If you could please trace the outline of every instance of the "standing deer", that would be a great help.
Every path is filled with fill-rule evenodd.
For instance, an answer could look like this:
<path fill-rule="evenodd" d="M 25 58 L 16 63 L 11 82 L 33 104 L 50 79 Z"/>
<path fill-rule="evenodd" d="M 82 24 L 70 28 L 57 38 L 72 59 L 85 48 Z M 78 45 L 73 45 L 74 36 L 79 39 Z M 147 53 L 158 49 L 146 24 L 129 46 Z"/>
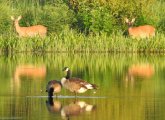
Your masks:
<path fill-rule="evenodd" d="M 133 27 L 133 23 L 135 22 L 135 18 L 133 18 L 130 22 L 128 18 L 126 18 L 125 21 L 128 25 L 129 26 L 128 31 L 129 35 L 133 38 L 147 38 L 155 36 L 155 28 L 154 27 L 150 25 L 146 25 L 135 27 Z"/>
<path fill-rule="evenodd" d="M 19 35 L 19 37 L 33 37 L 39 35 L 41 37 L 45 37 L 47 33 L 47 28 L 46 27 L 42 25 L 38 25 L 27 27 L 21 27 L 19 24 L 19 20 L 23 17 L 19 16 L 16 20 L 12 15 L 11 18 L 14 22 L 15 27 L 17 32 Z"/>

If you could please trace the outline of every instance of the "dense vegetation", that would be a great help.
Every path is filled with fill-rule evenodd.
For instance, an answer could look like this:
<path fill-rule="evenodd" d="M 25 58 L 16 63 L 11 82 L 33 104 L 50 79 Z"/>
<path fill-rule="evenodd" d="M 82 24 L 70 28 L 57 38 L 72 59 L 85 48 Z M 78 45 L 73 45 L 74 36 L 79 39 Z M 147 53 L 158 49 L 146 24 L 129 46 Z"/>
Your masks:
<path fill-rule="evenodd" d="M 165 50 L 164 37 L 165 39 L 165 8 L 162 6 L 165 6 L 165 2 L 162 0 L 143 0 L 139 1 L 133 0 L 128 1 L 126 0 L 84 0 L 23 0 L 2 0 L 0 3 L 0 9 L 1 13 L 0 22 L 0 51 L 9 52 L 32 51 L 43 51 L 41 52 L 50 51 L 56 51 L 60 52 L 75 51 L 79 52 L 82 51 L 90 52 L 93 51 L 98 52 L 102 51 L 107 52 L 113 51 L 118 52 L 138 52 L 136 51 L 145 52 L 164 52 Z M 134 40 L 129 37 L 126 37 L 122 34 L 127 33 L 127 26 L 124 22 L 125 17 L 131 18 L 136 17 L 135 26 L 141 25 L 148 24 L 155 26 L 157 31 L 156 37 L 151 39 L 141 40 Z M 17 17 L 22 14 L 22 18 L 20 21 L 20 26 L 29 26 L 33 25 L 40 24 L 47 26 L 48 30 L 48 35 L 45 39 L 37 38 L 19 38 L 14 28 L 13 23 L 10 18 L 12 15 Z"/>

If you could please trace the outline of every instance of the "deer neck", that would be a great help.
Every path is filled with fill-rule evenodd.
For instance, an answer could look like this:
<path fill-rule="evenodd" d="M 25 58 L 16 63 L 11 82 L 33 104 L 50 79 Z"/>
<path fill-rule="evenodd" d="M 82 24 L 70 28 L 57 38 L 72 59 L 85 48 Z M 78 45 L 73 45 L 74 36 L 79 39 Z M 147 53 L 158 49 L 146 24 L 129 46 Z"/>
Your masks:
<path fill-rule="evenodd" d="M 15 27 L 17 32 L 19 33 L 20 32 L 20 28 L 19 23 L 16 19 L 15 23 Z"/>

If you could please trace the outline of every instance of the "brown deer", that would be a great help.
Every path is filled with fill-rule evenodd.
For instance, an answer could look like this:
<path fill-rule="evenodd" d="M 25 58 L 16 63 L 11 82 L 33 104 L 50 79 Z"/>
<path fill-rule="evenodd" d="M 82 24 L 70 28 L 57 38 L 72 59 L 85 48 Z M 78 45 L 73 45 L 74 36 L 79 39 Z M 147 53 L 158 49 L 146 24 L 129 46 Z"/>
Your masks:
<path fill-rule="evenodd" d="M 46 27 L 42 25 L 38 25 L 26 27 L 21 27 L 19 24 L 19 20 L 23 17 L 19 16 L 16 20 L 12 15 L 11 18 L 14 22 L 15 27 L 17 32 L 19 35 L 19 37 L 33 37 L 37 36 L 37 35 L 41 37 L 45 37 L 47 33 L 47 28 Z"/>
<path fill-rule="evenodd" d="M 129 35 L 133 38 L 148 38 L 156 36 L 155 35 L 155 28 L 154 27 L 150 25 L 146 25 L 135 27 L 133 27 L 133 23 L 135 22 L 135 18 L 133 18 L 130 22 L 128 18 L 125 18 L 125 21 L 128 25 L 129 26 L 128 31 Z"/>

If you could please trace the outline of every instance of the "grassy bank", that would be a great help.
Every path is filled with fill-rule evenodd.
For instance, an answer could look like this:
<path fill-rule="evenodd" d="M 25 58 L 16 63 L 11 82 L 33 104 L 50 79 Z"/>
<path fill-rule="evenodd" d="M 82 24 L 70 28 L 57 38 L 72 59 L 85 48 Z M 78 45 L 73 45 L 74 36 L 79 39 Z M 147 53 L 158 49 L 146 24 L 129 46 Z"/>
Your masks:
<path fill-rule="evenodd" d="M 0 11 L 2 11 L 0 21 L 0 52 L 10 53 L 21 52 L 127 52 L 160 53 L 165 52 L 165 16 L 164 9 L 165 2 L 160 0 L 150 0 L 147 2 L 142 0 L 141 2 L 132 0 L 131 2 L 127 2 L 127 0 L 112 0 L 108 2 L 103 0 L 102 2 L 98 1 L 87 1 L 75 0 L 65 1 L 67 0 L 47 1 L 43 0 L 42 2 L 34 1 L 19 0 L 15 1 L 11 0 L 6 1 L 2 0 L 0 3 Z M 126 38 L 123 34 L 127 28 L 124 22 L 124 17 L 130 17 L 128 18 L 137 17 L 135 26 L 146 24 L 150 24 L 156 27 L 157 34 L 154 38 L 148 39 L 139 40 L 131 39 L 128 35 Z M 23 17 L 20 22 L 20 26 L 29 26 L 39 24 L 45 25 L 48 29 L 48 36 L 43 39 L 37 37 L 33 38 L 19 38 L 15 30 L 12 22 L 10 18 L 11 15 L 17 16 L 22 15 Z"/>
<path fill-rule="evenodd" d="M 163 34 L 157 33 L 157 34 L 154 38 L 150 39 L 137 40 L 122 36 L 120 33 L 108 35 L 103 33 L 103 34 L 90 35 L 86 36 L 86 35 L 80 33 L 76 33 L 75 31 L 69 29 L 65 29 L 65 31 L 64 31 L 59 34 L 52 34 L 45 38 L 44 39 L 40 38 L 20 38 L 13 35 L 6 37 L 1 36 L 0 39 L 0 44 L 1 52 L 15 53 L 16 52 L 88 52 L 86 53 L 93 52 L 133 52 L 152 53 L 160 53 L 165 52 L 165 35 Z"/>

